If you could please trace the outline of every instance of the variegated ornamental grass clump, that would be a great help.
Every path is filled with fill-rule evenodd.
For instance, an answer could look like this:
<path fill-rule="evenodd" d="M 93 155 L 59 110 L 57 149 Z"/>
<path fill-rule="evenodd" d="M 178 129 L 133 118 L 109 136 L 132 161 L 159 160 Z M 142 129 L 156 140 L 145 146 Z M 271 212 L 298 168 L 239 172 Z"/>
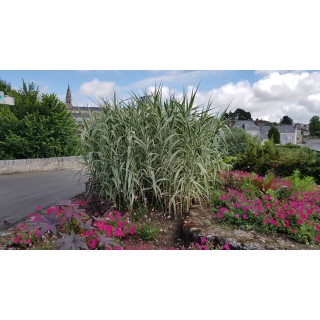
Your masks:
<path fill-rule="evenodd" d="M 93 114 L 90 120 L 84 120 L 84 129 L 82 136 L 83 156 L 87 170 L 91 176 L 89 189 L 97 193 L 102 197 L 112 199 L 118 208 L 132 210 L 137 205 L 144 204 L 148 209 L 157 208 L 177 216 L 189 209 L 192 199 L 201 202 L 206 201 L 213 190 L 218 172 L 227 166 L 223 160 L 224 154 L 224 136 L 228 129 L 220 115 L 214 114 L 210 102 L 205 106 L 195 106 L 196 91 L 179 99 L 173 93 L 166 101 L 162 96 L 162 88 L 158 87 L 151 95 L 145 95 L 142 100 L 138 95 L 134 94 L 125 103 L 115 96 L 112 100 L 103 100 L 99 103 L 103 111 L 99 114 Z"/>

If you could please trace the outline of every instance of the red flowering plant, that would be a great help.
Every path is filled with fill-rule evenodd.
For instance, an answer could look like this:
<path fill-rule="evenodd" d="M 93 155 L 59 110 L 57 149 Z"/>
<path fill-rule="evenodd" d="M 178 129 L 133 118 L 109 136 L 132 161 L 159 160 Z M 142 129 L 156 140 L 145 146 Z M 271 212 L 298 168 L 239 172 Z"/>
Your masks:
<path fill-rule="evenodd" d="M 226 174 L 228 183 L 236 182 L 232 185 L 228 185 L 224 191 L 217 194 L 212 203 L 214 207 L 213 217 L 217 221 L 223 221 L 246 229 L 257 228 L 262 231 L 275 233 L 276 232 L 287 234 L 299 242 L 314 244 L 319 244 L 320 240 L 320 186 L 314 185 L 314 191 L 304 192 L 295 192 L 291 190 L 291 181 L 278 178 L 274 178 L 267 192 L 253 192 L 245 182 L 248 177 L 248 173 L 236 172 L 231 172 Z M 282 187 L 290 192 L 279 197 L 277 193 Z M 263 181 L 263 178 L 257 176 L 258 181 Z M 243 181 L 242 185 L 239 181 Z"/>

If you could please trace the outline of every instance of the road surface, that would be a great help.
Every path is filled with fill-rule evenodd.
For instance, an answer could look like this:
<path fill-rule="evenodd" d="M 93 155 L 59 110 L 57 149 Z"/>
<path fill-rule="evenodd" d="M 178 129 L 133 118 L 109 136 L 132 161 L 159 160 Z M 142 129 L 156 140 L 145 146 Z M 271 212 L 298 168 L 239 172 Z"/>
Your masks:
<path fill-rule="evenodd" d="M 85 191 L 85 177 L 81 178 L 77 170 L 60 170 L 58 171 L 50 171 L 0 175 L 0 230 L 6 229 L 27 217 L 31 213 L 35 212 L 40 204 L 44 208 L 55 204 L 57 199 L 67 199 Z"/>
<path fill-rule="evenodd" d="M 320 139 L 307 139 L 307 143 L 305 144 L 301 144 L 301 146 L 305 146 L 317 151 L 320 151 Z"/>

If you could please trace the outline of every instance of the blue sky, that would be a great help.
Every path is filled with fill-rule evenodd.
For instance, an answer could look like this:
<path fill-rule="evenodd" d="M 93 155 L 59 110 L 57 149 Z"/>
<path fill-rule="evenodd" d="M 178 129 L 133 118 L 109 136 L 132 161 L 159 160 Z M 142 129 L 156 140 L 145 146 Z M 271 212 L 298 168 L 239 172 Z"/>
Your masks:
<path fill-rule="evenodd" d="M 162 84 L 164 97 L 173 91 L 178 95 L 185 91 L 190 91 L 199 85 L 196 102 L 203 105 L 212 99 L 215 106 L 223 108 L 230 104 L 230 111 L 240 107 L 251 112 L 253 118 L 260 118 L 273 121 L 279 121 L 284 115 L 288 115 L 296 122 L 307 123 L 313 115 L 320 115 L 320 71 L 271 71 L 201 70 L 174 71 L 158 70 L 122 70 L 96 71 L 74 70 L 70 71 L 64 70 L 40 70 L 12 71 L 0 71 L 0 78 L 11 83 L 12 87 L 17 89 L 21 86 L 23 78 L 27 83 L 35 82 L 39 87 L 41 93 L 56 93 L 60 99 L 64 101 L 68 84 L 70 84 L 74 105 L 93 105 L 92 99 L 110 96 L 115 90 L 122 99 L 128 97 L 132 91 L 141 93 L 152 90 L 155 85 Z"/>

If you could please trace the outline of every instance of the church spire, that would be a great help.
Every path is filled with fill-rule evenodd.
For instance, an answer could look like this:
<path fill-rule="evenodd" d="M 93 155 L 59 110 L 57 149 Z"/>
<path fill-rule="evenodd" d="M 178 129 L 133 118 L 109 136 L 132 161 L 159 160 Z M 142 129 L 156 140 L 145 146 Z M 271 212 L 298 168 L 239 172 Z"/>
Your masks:
<path fill-rule="evenodd" d="M 69 83 L 68 84 L 68 85 L 66 97 L 66 105 L 67 109 L 71 109 L 72 107 L 72 98 L 71 91 Z"/>

